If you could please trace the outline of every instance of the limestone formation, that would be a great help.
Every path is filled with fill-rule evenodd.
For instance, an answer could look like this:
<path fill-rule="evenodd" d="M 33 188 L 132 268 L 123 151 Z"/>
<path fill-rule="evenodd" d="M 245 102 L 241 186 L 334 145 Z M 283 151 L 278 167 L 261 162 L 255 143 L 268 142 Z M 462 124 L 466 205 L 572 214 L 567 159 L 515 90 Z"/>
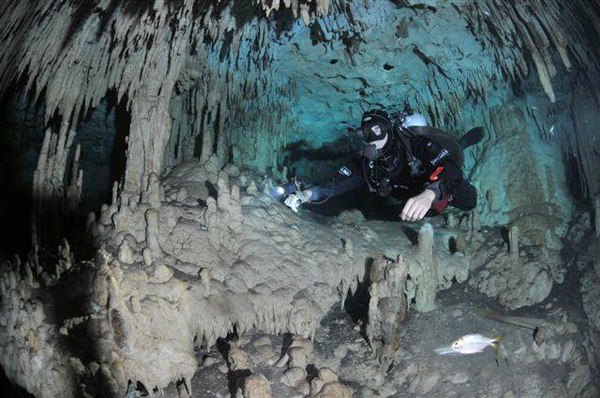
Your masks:
<path fill-rule="evenodd" d="M 284 374 L 281 380 L 282 383 L 290 387 L 299 387 L 306 380 L 307 374 L 304 368 L 298 367 L 294 367 L 287 370 Z"/>
<path fill-rule="evenodd" d="M 9 263 L 2 263 L 0 270 L 0 287 L 2 294 L 0 322 L 3 331 L 0 335 L 0 344 L 2 348 L 1 365 L 8 378 L 37 397 L 53 397 L 57 396 L 72 397 L 77 396 L 78 379 L 85 376 L 87 371 L 85 367 L 80 365 L 79 359 L 66 355 L 59 336 L 59 326 L 50 320 L 53 314 L 49 304 L 44 302 L 38 294 L 39 288 L 44 285 L 59 285 L 65 281 L 60 279 L 65 268 L 57 267 L 57 275 L 40 274 L 35 263 L 22 263 L 18 259 Z M 73 363 L 77 363 L 78 372 L 73 372 Z"/>
<path fill-rule="evenodd" d="M 364 330 L 382 369 L 365 372 L 374 396 L 394 396 L 399 386 L 387 386 L 382 370 L 390 369 L 400 344 L 401 323 L 408 307 L 420 312 L 435 311 L 438 292 L 470 278 L 468 284 L 511 309 L 543 303 L 555 284 L 563 283 L 567 269 L 561 258 L 562 239 L 569 231 L 576 195 L 590 201 L 600 190 L 597 125 L 598 61 L 598 5 L 587 0 L 544 2 L 497 0 L 465 1 L 334 1 L 328 0 L 192 1 L 0 1 L 0 95 L 20 89 L 40 105 L 44 135 L 38 144 L 20 125 L 14 141 L 31 142 L 26 158 L 38 156 L 31 184 L 31 255 L 27 261 L 0 257 L 0 362 L 9 379 L 39 397 L 94 395 L 132 396 L 139 384 L 152 396 L 177 382 L 181 396 L 192 395 L 191 381 L 198 368 L 198 350 L 214 350 L 218 339 L 253 331 L 294 336 L 282 354 L 266 339 L 255 345 L 259 364 L 273 366 L 284 375 L 278 380 L 298 394 L 320 397 L 352 397 L 353 389 L 343 384 L 346 375 L 321 366 L 315 378 L 306 368 L 319 365 L 312 340 L 331 310 L 341 308 L 369 282 L 369 318 Z M 311 213 L 295 215 L 270 195 L 272 186 L 296 177 L 312 182 L 327 176 L 354 151 L 352 139 L 340 132 L 360 123 L 363 110 L 380 106 L 395 110 L 404 106 L 425 114 L 430 123 L 458 136 L 475 125 L 485 125 L 485 141 L 467 150 L 465 172 L 478 189 L 479 207 L 467 215 L 454 209 L 444 226 L 426 222 L 416 231 L 406 223 L 373 220 L 372 214 L 355 209 L 328 218 Z M 107 203 L 89 215 L 84 225 L 96 255 L 75 265 L 73 250 L 60 227 L 78 223 L 87 187 L 95 178 L 84 166 L 91 161 L 111 163 L 85 150 L 81 126 L 100 106 L 119 109 L 127 123 L 123 146 L 113 147 L 115 156 L 126 150 L 125 169 L 108 173 Z M 553 342 L 560 329 L 537 333 L 533 357 L 573 367 L 568 378 L 546 395 L 592 396 L 591 372 L 574 335 Z M 591 327 L 586 339 L 599 353 L 598 256 L 580 262 L 582 300 Z M 397 373 L 410 394 L 434 395 L 444 376 L 415 361 Z M 253 371 L 256 364 L 242 348 L 231 345 L 222 372 Z M 271 385 L 259 371 L 238 386 L 245 397 L 271 397 Z M 332 361 L 340 362 L 354 351 L 351 344 L 335 347 Z M 496 226 L 511 225 L 506 252 Z M 457 373 L 447 379 L 454 385 L 466 384 L 465 374 Z M 600 231 L 600 201 L 595 198 L 595 232 Z M 511 396 L 498 386 L 490 386 L 490 394 Z M 106 138 L 99 135 L 86 142 L 100 147 Z M 575 323 L 562 322 L 566 335 Z M 83 334 L 88 347 L 80 348 Z"/>
<path fill-rule="evenodd" d="M 495 297 L 501 303 L 509 308 L 514 309 L 542 302 L 550 293 L 554 283 L 562 283 L 566 271 L 561 261 L 559 253 L 553 250 L 544 248 L 533 256 L 520 256 L 516 261 L 511 258 L 511 254 L 505 251 L 492 254 L 476 273 L 469 279 L 468 283 L 490 297 Z"/>
<path fill-rule="evenodd" d="M 434 242 L 434 233 L 432 225 L 427 223 L 420 228 L 418 238 L 418 244 L 415 251 L 414 261 L 410 261 L 408 273 L 411 277 L 407 280 L 406 289 L 407 298 L 409 305 L 414 300 L 416 309 L 423 312 L 430 311 L 435 308 L 435 298 L 438 290 L 449 288 L 454 280 L 461 282 L 466 281 L 469 271 L 468 261 L 464 258 L 455 256 L 449 259 L 445 259 L 443 268 L 439 266 L 439 259 L 433 248 Z"/>
<path fill-rule="evenodd" d="M 406 279 L 408 275 L 408 265 L 403 258 L 398 258 L 394 263 L 383 258 L 374 261 L 369 278 L 370 282 L 369 291 L 370 298 L 366 334 L 371 347 L 383 369 L 387 369 L 393 363 L 396 352 L 400 346 L 400 335 L 399 330 L 404 319 L 407 306 L 405 294 L 406 284 Z"/>
<path fill-rule="evenodd" d="M 34 173 L 32 195 L 32 246 L 39 245 L 43 237 L 47 238 L 57 232 L 57 224 L 61 223 L 60 219 L 76 209 L 81 196 L 83 173 L 79 166 L 79 162 L 81 151 L 80 146 L 77 146 L 71 167 L 70 181 L 66 180 L 71 150 L 75 136 L 75 131 L 69 129 L 68 123 L 63 123 L 58 133 L 53 133 L 50 129 L 46 130 L 36 169 Z"/>

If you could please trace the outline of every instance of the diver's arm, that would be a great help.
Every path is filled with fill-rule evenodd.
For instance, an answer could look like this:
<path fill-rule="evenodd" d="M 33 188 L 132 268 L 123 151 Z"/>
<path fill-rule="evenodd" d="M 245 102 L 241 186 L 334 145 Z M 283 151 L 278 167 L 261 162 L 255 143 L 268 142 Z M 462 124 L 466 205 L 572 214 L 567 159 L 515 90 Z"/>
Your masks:
<path fill-rule="evenodd" d="M 338 169 L 331 180 L 325 181 L 320 184 L 312 186 L 302 191 L 295 191 L 285 198 L 284 203 L 296 213 L 303 203 L 315 204 L 320 204 L 325 202 L 333 197 L 338 196 L 362 185 L 363 181 L 362 173 L 359 167 L 355 164 L 351 165 L 343 166 Z"/>
<path fill-rule="evenodd" d="M 332 179 L 324 181 L 323 183 L 310 187 L 306 192 L 310 194 L 309 199 L 309 203 L 318 204 L 331 198 L 343 194 L 361 186 L 363 183 L 363 178 L 361 170 L 354 164 L 341 166 L 335 173 Z"/>
<path fill-rule="evenodd" d="M 446 161 L 441 163 L 429 176 L 429 180 L 425 185 L 423 191 L 419 194 L 409 199 L 404 206 L 401 212 L 400 216 L 403 221 L 418 221 L 423 219 L 429 210 L 433 208 L 440 214 L 442 213 L 451 201 L 453 206 L 466 210 L 472 209 L 475 205 L 471 203 L 473 195 L 469 188 L 475 189 L 463 179 L 461 170 L 450 161 Z"/>

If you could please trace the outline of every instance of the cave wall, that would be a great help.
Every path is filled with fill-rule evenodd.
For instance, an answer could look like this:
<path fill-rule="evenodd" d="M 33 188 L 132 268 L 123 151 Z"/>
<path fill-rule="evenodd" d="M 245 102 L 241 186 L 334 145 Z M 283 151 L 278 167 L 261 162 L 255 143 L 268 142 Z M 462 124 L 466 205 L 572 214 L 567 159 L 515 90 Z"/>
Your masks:
<path fill-rule="evenodd" d="M 588 126 L 594 126 L 597 84 L 595 63 L 588 64 L 584 47 L 589 39 L 572 21 L 585 8 L 583 3 L 574 3 L 571 12 L 561 12 L 555 3 L 542 11 L 532 2 L 522 4 L 483 2 L 432 2 L 397 6 L 389 1 L 333 3 L 331 13 L 308 21 L 291 21 L 283 33 L 273 20 L 255 19 L 232 37 L 230 47 L 217 46 L 192 58 L 179 80 L 170 108 L 175 121 L 164 163 L 170 167 L 187 160 L 200 157 L 201 146 L 221 147 L 222 158 L 230 159 L 237 165 L 282 178 L 294 175 L 311 182 L 330 177 L 334 168 L 357 153 L 357 146 L 347 128 L 357 126 L 364 111 L 378 106 L 398 110 L 407 105 L 425 115 L 431 123 L 459 136 L 477 124 L 486 127 L 485 143 L 467 151 L 466 173 L 479 188 L 481 221 L 486 225 L 528 224 L 539 211 L 552 214 L 556 222 L 540 222 L 543 236 L 547 229 L 560 236 L 564 231 L 572 209 L 571 195 L 586 196 L 595 191 L 598 178 L 591 171 L 596 149 L 580 143 L 593 135 L 579 117 L 587 112 Z M 587 162 L 574 166 L 564 160 L 577 154 Z M 191 71 L 203 64 L 204 75 Z M 580 179 L 582 188 L 574 187 L 570 181 Z M 542 241 L 538 230 L 532 240 Z M 578 92 L 576 104 L 571 92 Z"/>

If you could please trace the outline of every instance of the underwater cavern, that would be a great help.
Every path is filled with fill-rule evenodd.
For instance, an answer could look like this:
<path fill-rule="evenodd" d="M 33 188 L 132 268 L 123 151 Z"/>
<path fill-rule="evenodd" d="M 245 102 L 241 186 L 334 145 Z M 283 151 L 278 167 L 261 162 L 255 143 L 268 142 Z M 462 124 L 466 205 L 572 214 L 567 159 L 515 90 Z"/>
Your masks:
<path fill-rule="evenodd" d="M 0 373 L 3 397 L 67 397 L 346 398 L 355 397 L 600 398 L 600 0 L 0 0 Z"/>

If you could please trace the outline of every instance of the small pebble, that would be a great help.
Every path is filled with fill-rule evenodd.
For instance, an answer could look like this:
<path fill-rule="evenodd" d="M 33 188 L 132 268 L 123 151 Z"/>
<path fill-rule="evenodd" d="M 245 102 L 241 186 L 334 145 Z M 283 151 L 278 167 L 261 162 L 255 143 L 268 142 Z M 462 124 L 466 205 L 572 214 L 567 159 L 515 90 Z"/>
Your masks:
<path fill-rule="evenodd" d="M 454 309 L 456 310 L 452 311 L 452 316 L 453 316 L 457 318 L 463 316 L 463 311 L 459 309 Z"/>
<path fill-rule="evenodd" d="M 543 343 L 545 336 L 545 329 L 541 328 L 539 328 L 535 331 L 534 338 L 534 339 L 537 345 L 539 346 Z"/>

